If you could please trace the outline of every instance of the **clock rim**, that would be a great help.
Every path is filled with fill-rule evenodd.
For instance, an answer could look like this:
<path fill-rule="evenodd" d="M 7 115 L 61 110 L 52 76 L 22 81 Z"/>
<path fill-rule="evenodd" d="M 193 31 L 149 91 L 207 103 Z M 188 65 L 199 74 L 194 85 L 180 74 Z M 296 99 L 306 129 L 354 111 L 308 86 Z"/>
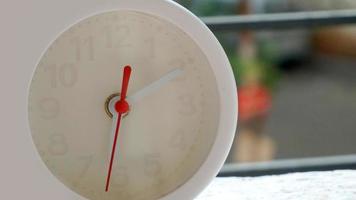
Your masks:
<path fill-rule="evenodd" d="M 37 63 L 38 64 L 42 56 L 46 51 L 51 43 L 60 35 L 69 28 L 86 18 L 102 13 L 121 10 L 128 10 L 141 12 L 162 18 L 176 26 L 187 34 L 199 47 L 208 59 L 215 76 L 219 94 L 220 110 L 220 116 L 216 139 L 205 161 L 194 175 L 176 190 L 158 200 L 171 200 L 192 199 L 204 190 L 217 174 L 224 163 L 232 144 L 236 129 L 237 115 L 237 91 L 231 66 L 225 53 L 222 47 L 214 35 L 206 25 L 197 17 L 188 10 L 177 3 L 170 0 L 155 0 L 151 1 L 143 0 L 122 0 L 115 4 L 111 5 L 110 9 L 97 7 L 83 15 L 77 16 L 74 12 L 65 14 L 71 14 L 75 17 L 74 23 L 66 24 L 66 28 L 63 31 L 51 36 L 51 41 L 46 48 L 41 50 L 42 54 L 38 56 Z M 63 187 L 50 189 L 59 192 L 75 193 L 69 196 L 75 196 L 75 199 L 80 199 L 85 200 L 86 198 L 81 196 L 70 189 L 62 183 Z M 32 140 L 33 145 L 31 150 L 35 151 L 36 160 L 44 165 Z M 43 171 L 43 176 L 48 176 L 49 172 L 52 176 L 51 181 L 56 181 L 60 182 L 46 167 L 46 171 Z M 27 123 L 27 129 L 31 139 L 32 138 L 28 120 Z M 32 80 L 33 75 L 37 65 L 33 66 L 32 75 L 28 80 Z M 28 87 L 26 96 L 28 97 L 29 93 Z M 45 185 L 45 182 L 36 184 Z M 26 106 L 29 102 L 26 98 Z M 27 109 L 26 111 L 26 117 L 28 116 Z"/>

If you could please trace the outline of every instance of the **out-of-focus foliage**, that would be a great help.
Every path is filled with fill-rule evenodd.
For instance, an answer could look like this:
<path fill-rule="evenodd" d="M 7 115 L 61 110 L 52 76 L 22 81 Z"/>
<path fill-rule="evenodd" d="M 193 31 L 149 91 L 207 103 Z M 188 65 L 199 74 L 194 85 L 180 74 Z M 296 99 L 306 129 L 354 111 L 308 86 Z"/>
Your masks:
<path fill-rule="evenodd" d="M 182 5 L 186 7 L 199 16 L 209 16 L 218 15 L 235 14 L 237 1 L 235 0 L 178 0 L 178 2 Z"/>
<path fill-rule="evenodd" d="M 228 56 L 238 85 L 242 84 L 243 77 L 248 76 L 248 74 L 255 73 L 259 77 L 262 84 L 271 89 L 273 88 L 279 76 L 277 68 L 273 66 L 275 61 L 274 57 L 273 46 L 266 42 L 256 40 L 256 57 L 252 59 L 243 59 L 239 53 L 239 32 L 216 32 L 214 33 L 224 48 Z M 177 0 L 177 2 L 189 9 L 198 16 L 209 16 L 230 15 L 234 15 L 238 14 L 238 6 L 239 0 Z"/>

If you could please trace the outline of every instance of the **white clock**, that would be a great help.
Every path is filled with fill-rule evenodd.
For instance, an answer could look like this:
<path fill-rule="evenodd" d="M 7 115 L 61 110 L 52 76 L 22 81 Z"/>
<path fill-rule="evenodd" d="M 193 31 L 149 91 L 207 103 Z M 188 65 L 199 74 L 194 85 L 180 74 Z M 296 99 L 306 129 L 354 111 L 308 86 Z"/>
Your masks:
<path fill-rule="evenodd" d="M 4 190 L 0 195 L 1 199 L 31 199 L 152 200 L 173 200 L 192 199 L 202 191 L 217 174 L 227 156 L 234 137 L 237 118 L 237 97 L 234 77 L 228 60 L 220 44 L 207 27 L 188 10 L 169 0 L 64 0 L 53 2 L 38 0 L 24 2 L 16 0 L 1 6 L 2 18 L 12 20 L 11 25 L 6 25 L 2 38 L 1 52 L 4 57 L 1 62 L 1 86 L 3 97 L 1 105 L 1 149 L 2 161 L 0 182 Z"/>

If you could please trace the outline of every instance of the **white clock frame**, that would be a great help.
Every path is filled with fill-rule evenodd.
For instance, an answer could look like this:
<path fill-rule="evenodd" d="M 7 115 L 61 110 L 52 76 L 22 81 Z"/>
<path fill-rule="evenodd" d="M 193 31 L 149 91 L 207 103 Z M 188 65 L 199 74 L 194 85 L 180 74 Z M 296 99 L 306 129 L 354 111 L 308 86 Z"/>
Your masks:
<path fill-rule="evenodd" d="M 27 114 L 29 84 L 36 66 L 39 60 L 48 47 L 57 37 L 62 32 L 83 19 L 103 12 L 115 10 L 132 10 L 144 12 L 161 17 L 185 31 L 197 44 L 208 58 L 216 78 L 219 92 L 220 108 L 220 119 L 217 137 L 208 158 L 193 177 L 178 189 L 160 200 L 173 200 L 192 199 L 202 191 L 218 173 L 226 158 L 233 141 L 237 119 L 237 92 L 233 75 L 230 64 L 222 47 L 211 31 L 195 16 L 183 7 L 169 0 L 60 0 L 56 1 L 38 0 L 25 1 L 19 0 L 13 0 L 1 4 L 0 22 L 3 26 L 2 35 L 0 39 L 0 52 L 2 56 L 0 63 L 0 88 L 2 92 L 0 104 L 1 111 L 0 116 L 1 123 L 0 128 L 0 155 L 3 163 L 0 167 L 0 184 L 1 190 L 0 199 L 67 199 L 71 200 L 78 199 L 85 199 L 69 189 L 53 176 L 42 161 L 32 141 Z"/>

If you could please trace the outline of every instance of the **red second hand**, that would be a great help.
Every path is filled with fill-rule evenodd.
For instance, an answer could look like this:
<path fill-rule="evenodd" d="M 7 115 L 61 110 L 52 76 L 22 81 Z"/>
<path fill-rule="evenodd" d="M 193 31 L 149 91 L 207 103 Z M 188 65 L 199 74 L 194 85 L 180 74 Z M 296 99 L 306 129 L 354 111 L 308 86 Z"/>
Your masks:
<path fill-rule="evenodd" d="M 115 133 L 114 141 L 112 149 L 108 172 L 105 191 L 108 192 L 109 188 L 112 169 L 114 159 L 116 150 L 118 136 L 119 134 L 119 129 L 120 127 L 122 114 L 124 114 L 129 111 L 129 105 L 126 100 L 126 96 L 129 82 L 131 73 L 131 67 L 127 65 L 124 69 L 122 85 L 121 93 L 121 97 L 119 101 L 115 104 L 115 109 L 118 114 L 116 126 Z"/>

